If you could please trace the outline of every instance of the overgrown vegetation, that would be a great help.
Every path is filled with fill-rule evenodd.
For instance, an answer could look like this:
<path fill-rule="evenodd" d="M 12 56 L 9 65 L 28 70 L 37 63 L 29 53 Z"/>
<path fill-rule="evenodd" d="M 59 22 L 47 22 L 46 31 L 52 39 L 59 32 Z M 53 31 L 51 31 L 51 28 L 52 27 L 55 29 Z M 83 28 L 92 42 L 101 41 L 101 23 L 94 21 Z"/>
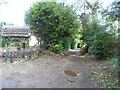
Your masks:
<path fill-rule="evenodd" d="M 116 41 L 116 38 L 114 34 L 110 34 L 106 32 L 102 32 L 98 33 L 93 36 L 93 40 L 91 44 L 91 45 L 88 50 L 90 54 L 94 55 L 96 58 L 101 59 L 105 59 L 110 57 L 114 57 L 114 52 L 115 54 L 114 49 L 115 51 L 115 46 L 116 46 L 114 41 Z"/>
<path fill-rule="evenodd" d="M 117 30 L 117 25 L 115 22 L 120 19 L 120 14 L 119 16 L 120 8 L 120 1 L 116 2 L 114 2 L 110 5 L 108 9 L 104 9 L 100 8 L 100 2 L 97 1 L 91 4 L 86 0 L 84 2 L 84 10 L 85 12 L 80 15 L 80 19 L 82 26 L 82 36 L 80 39 L 83 41 L 81 50 L 83 54 L 83 55 L 87 53 L 96 57 L 97 59 L 102 60 L 108 60 L 106 61 L 102 61 L 105 63 L 100 64 L 97 62 L 95 62 L 95 65 L 93 70 L 96 70 L 96 73 L 93 74 L 94 78 L 98 79 L 103 85 L 102 87 L 111 88 L 117 88 L 118 86 L 118 80 L 117 73 L 120 72 L 119 59 L 120 61 L 120 55 L 119 50 L 120 52 L 119 43 L 120 45 L 119 34 L 120 32 L 118 28 Z M 97 16 L 98 15 L 104 17 L 100 19 L 102 20 L 100 21 L 98 17 Z M 104 67 L 107 69 L 103 69 L 101 73 L 101 69 Z M 106 21 L 104 22 L 102 22 L 102 21 Z M 114 80 L 111 79 L 115 78 L 114 79 Z M 91 12 L 88 11 L 90 10 Z M 86 12 L 88 13 L 85 13 Z"/>
<path fill-rule="evenodd" d="M 66 5 L 54 2 L 35 2 L 32 6 L 26 13 L 25 20 L 28 25 L 30 25 L 31 30 L 33 30 L 33 31 L 38 38 L 39 36 L 44 43 L 45 48 L 52 50 L 53 52 L 60 53 L 66 50 L 68 50 L 68 48 L 71 42 L 76 38 L 76 34 L 80 33 L 79 32 L 79 23 L 77 19 L 77 17 L 75 13 L 72 9 L 72 7 L 64 6 Z"/>
<path fill-rule="evenodd" d="M 116 50 L 116 46 L 118 42 L 117 41 L 117 29 L 114 25 L 115 23 L 115 19 L 113 20 L 111 19 L 112 15 L 113 14 L 110 14 L 105 10 L 99 7 L 102 7 L 100 6 L 100 2 L 97 1 L 92 4 L 90 3 L 86 0 L 83 2 L 85 2 L 83 6 L 84 6 L 84 10 L 88 13 L 85 13 L 85 12 L 80 15 L 80 19 L 82 26 L 83 30 L 82 28 L 82 37 L 80 38 L 83 42 L 82 47 L 85 47 L 80 51 L 84 52 L 83 54 L 89 53 L 87 54 L 94 55 L 96 58 L 101 59 L 105 59 L 109 58 L 114 57 L 115 53 L 114 51 Z M 97 16 L 98 14 L 103 17 L 104 16 L 104 18 L 100 18 L 106 22 L 104 22 L 100 21 L 98 17 Z M 89 14 L 91 13 L 87 10 L 89 10 L 93 13 Z M 115 11 L 116 9 L 114 8 L 114 12 L 117 12 Z M 114 13 L 111 11 L 110 11 L 110 12 Z M 108 19 L 109 16 L 109 21 Z M 86 4 L 86 8 L 85 6 Z M 103 13 L 104 11 L 104 14 Z"/>

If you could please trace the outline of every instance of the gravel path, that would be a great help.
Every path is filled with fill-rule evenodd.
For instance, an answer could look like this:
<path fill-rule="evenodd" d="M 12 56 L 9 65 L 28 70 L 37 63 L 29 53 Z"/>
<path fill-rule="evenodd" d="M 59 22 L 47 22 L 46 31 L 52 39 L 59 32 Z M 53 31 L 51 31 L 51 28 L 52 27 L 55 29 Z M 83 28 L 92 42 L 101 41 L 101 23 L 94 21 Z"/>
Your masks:
<path fill-rule="evenodd" d="M 86 67 L 84 60 L 82 57 L 78 56 L 78 49 L 74 50 L 73 49 L 70 53 L 69 51 L 69 55 L 63 56 L 45 56 L 45 55 L 38 58 L 39 59 L 27 61 L 23 63 L 22 62 L 16 63 L 11 63 L 13 64 L 7 63 L 0 63 L 2 66 L 1 68 L 0 66 L 0 70 L 2 70 L 2 88 L 93 88 L 97 87 L 93 81 L 91 80 L 89 71 Z M 65 70 L 71 70 L 78 74 L 79 72 L 79 76 L 70 76 L 64 73 Z"/>

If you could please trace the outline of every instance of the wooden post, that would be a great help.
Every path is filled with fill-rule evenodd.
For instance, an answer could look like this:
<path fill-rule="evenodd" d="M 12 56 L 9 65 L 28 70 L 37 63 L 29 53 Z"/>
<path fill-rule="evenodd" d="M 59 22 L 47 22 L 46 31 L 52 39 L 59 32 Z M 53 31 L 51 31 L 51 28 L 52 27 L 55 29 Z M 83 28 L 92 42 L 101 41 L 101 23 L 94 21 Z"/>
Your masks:
<path fill-rule="evenodd" d="M 5 36 L 5 47 L 7 47 L 7 38 Z"/>
<path fill-rule="evenodd" d="M 70 41 L 68 48 L 69 51 L 71 48 L 71 43 Z"/>
<path fill-rule="evenodd" d="M 5 47 L 5 39 L 6 38 L 2 37 L 2 47 Z"/>
<path fill-rule="evenodd" d="M 27 46 L 29 49 L 29 36 L 27 39 Z"/>
<path fill-rule="evenodd" d="M 25 43 L 23 43 L 23 50 L 25 50 Z"/>
<path fill-rule="evenodd" d="M 25 38 L 25 41 L 27 41 L 27 43 L 24 43 L 24 48 L 28 48 L 29 46 L 29 38 Z"/>

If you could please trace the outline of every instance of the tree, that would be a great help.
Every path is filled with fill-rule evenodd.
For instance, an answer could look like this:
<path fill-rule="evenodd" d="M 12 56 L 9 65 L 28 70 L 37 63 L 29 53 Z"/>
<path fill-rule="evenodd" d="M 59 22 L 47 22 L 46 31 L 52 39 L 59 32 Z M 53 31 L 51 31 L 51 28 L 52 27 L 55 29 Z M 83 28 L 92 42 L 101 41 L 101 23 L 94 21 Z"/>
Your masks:
<path fill-rule="evenodd" d="M 68 46 L 73 39 L 77 37 L 74 36 L 78 33 L 79 25 L 79 23 L 77 19 L 77 17 L 75 13 L 72 9 L 72 7 L 64 6 L 66 5 L 54 2 L 35 2 L 30 9 L 26 12 L 25 19 L 26 24 L 30 25 L 31 30 L 33 30 L 33 32 L 37 37 L 41 37 L 41 38 L 45 43 L 45 47 L 48 48 L 55 45 L 60 45 L 64 50 L 69 48 L 68 47 Z"/>
<path fill-rule="evenodd" d="M 83 7 L 84 5 L 83 9 L 84 7 L 84 11 L 85 12 L 81 13 L 80 17 L 80 21 L 83 29 L 82 30 L 82 37 L 80 38 L 83 42 L 81 50 L 82 53 L 84 54 L 88 53 L 93 55 L 98 58 L 105 58 L 110 56 L 111 55 L 112 57 L 112 53 L 109 52 L 114 51 L 110 49 L 112 48 L 107 48 L 108 46 L 112 44 L 113 46 L 114 42 L 113 42 L 115 39 L 113 41 L 112 36 L 116 36 L 112 32 L 110 33 L 106 31 L 108 26 L 109 28 L 110 26 L 110 25 L 105 23 L 105 25 L 102 25 L 101 22 L 97 16 L 100 11 L 100 15 L 98 16 L 102 16 L 103 7 L 101 6 L 99 1 L 98 0 L 94 0 L 96 1 L 92 3 L 90 2 L 87 1 L 89 0 L 84 0 Z M 113 29 L 112 27 L 111 29 Z M 110 41 L 112 42 L 109 42 Z"/>
<path fill-rule="evenodd" d="M 115 21 L 119 21 L 120 23 L 120 14 L 119 16 L 120 10 L 120 1 L 116 2 L 112 2 L 111 5 L 109 5 L 107 9 L 103 10 L 102 14 L 106 21 L 106 26 L 110 28 L 111 30 L 112 31 L 116 33 L 117 30 L 116 27 L 117 29 Z"/>
<path fill-rule="evenodd" d="M 92 15 L 95 16 L 97 16 L 97 11 L 99 7 L 99 3 L 98 0 L 96 0 L 94 4 L 90 4 L 87 0 L 84 1 L 87 3 L 88 8 L 92 11 Z"/>
<path fill-rule="evenodd" d="M 120 19 L 120 1 L 116 2 L 114 2 L 111 4 L 111 8 L 109 14 L 112 20 L 116 20 Z"/>
<path fill-rule="evenodd" d="M 100 22 L 97 17 L 98 13 L 98 11 L 100 8 L 100 4 L 98 3 L 101 3 L 97 0 L 93 3 L 89 2 L 87 1 L 89 0 L 84 0 L 82 7 L 83 7 L 84 11 L 85 12 L 81 13 L 80 17 L 80 21 L 82 25 L 82 29 L 83 27 L 82 32 L 82 37 L 79 39 L 83 40 L 83 44 L 84 42 L 83 47 L 83 52 L 86 53 L 87 53 L 90 46 L 93 40 L 93 35 L 97 33 L 105 30 L 105 26 L 101 25 L 100 26 Z"/>
<path fill-rule="evenodd" d="M 116 50 L 116 55 L 118 62 L 119 65 L 120 65 L 120 25 L 119 27 L 120 23 L 120 1 L 116 2 L 114 2 L 112 3 L 110 12 L 107 14 L 110 15 L 112 21 L 118 21 L 118 29 L 116 33 L 118 35 L 117 39 L 116 43 L 117 41 Z M 119 68 L 117 69 L 120 73 L 120 66 L 117 67 Z"/>

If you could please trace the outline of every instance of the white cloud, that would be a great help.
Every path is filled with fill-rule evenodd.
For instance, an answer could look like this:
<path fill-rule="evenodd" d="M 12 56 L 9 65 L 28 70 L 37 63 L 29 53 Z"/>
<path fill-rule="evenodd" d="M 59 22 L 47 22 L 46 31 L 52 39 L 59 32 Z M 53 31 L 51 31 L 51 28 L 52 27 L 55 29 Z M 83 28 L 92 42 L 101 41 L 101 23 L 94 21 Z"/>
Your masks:
<path fill-rule="evenodd" d="M 30 4 L 34 1 L 32 0 L 8 0 L 8 4 L 1 5 L 0 8 L 0 20 L 3 21 L 10 23 L 13 23 L 17 25 L 24 25 L 24 17 L 25 11 L 29 8 Z"/>

